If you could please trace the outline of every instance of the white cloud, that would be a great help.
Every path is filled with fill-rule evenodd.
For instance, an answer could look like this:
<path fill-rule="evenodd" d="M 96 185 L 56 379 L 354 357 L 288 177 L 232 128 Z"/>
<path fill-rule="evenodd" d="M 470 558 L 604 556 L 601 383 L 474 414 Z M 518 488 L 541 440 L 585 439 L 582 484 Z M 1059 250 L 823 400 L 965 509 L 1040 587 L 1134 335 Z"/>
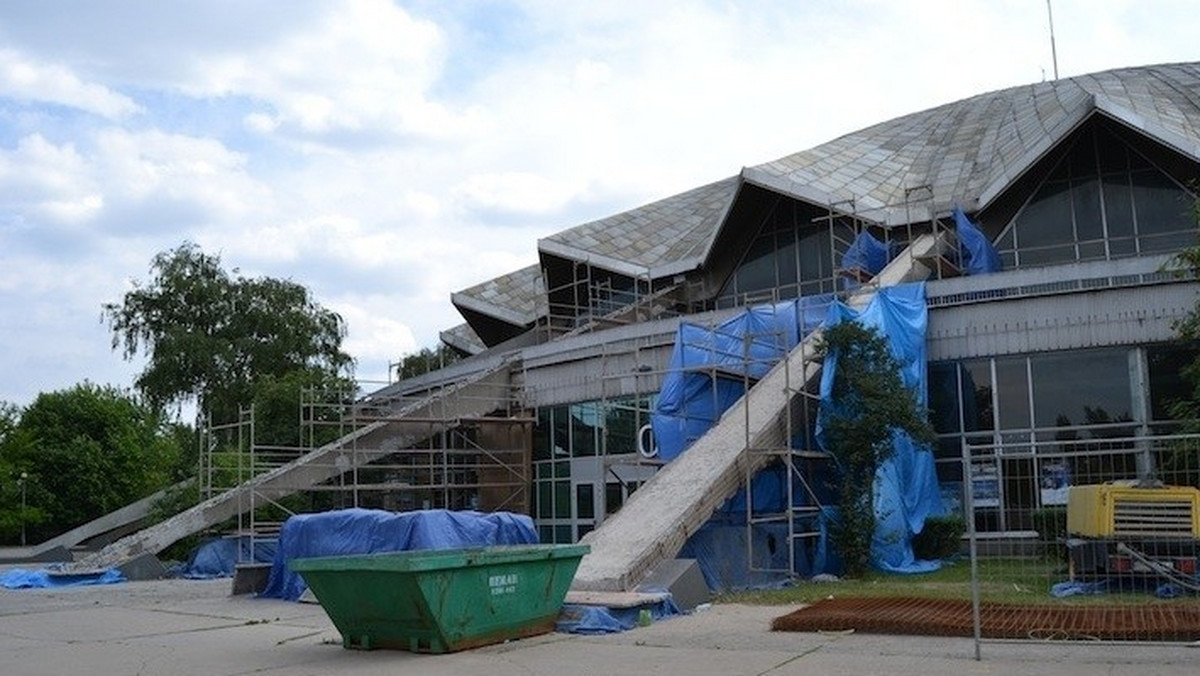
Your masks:
<path fill-rule="evenodd" d="M 385 296 L 362 294 L 351 294 L 329 300 L 327 306 L 342 316 L 350 330 L 343 348 L 357 359 L 356 374 L 359 378 L 378 381 L 387 379 L 389 364 L 398 361 L 400 357 L 422 347 L 415 339 L 409 324 L 403 321 L 403 313 Z"/>
<path fill-rule="evenodd" d="M 20 139 L 11 151 L 0 150 L 0 198 L 7 207 L 18 212 L 23 222 L 32 226 L 44 220 L 54 224 L 73 224 L 85 221 L 94 215 L 103 204 L 103 197 L 91 175 L 93 171 L 90 161 L 70 143 L 55 145 L 39 134 L 33 134 Z"/>
<path fill-rule="evenodd" d="M 192 78 L 184 84 L 184 90 L 199 97 L 230 94 L 247 95 L 271 105 L 273 114 L 256 113 L 250 126 L 263 131 L 279 131 L 281 127 L 292 126 L 303 132 L 320 134 L 340 130 L 417 134 L 441 138 L 477 126 L 478 111 L 456 112 L 430 99 L 427 92 L 439 74 L 445 47 L 442 34 L 434 23 L 416 18 L 387 0 L 357 0 L 325 6 L 326 13 L 300 31 L 272 35 L 255 49 L 221 52 L 199 58 Z"/>
<path fill-rule="evenodd" d="M 515 172 L 511 171 L 472 175 L 457 191 L 458 197 L 475 207 L 513 212 L 544 213 L 562 208 L 578 191 L 578 186 L 528 172 Z"/>
<path fill-rule="evenodd" d="M 53 0 L 55 11 L 0 7 L 0 105 L 0 130 L 0 292 L 7 314 L 39 319 L 17 335 L 0 331 L 0 351 L 58 372 L 36 373 L 11 358 L 0 363 L 0 398 L 29 399 L 39 388 L 122 372 L 94 320 L 101 302 L 118 299 L 128 278 L 143 277 L 151 256 L 188 238 L 249 274 L 290 278 L 315 289 L 319 301 L 346 316 L 349 348 L 365 371 L 383 372 L 387 361 L 435 341 L 438 331 L 460 322 L 448 294 L 534 263 L 537 238 L 690 188 L 889 118 L 988 90 L 1037 80 L 1051 69 L 1045 2 L 1030 0 L 808 3 L 611 0 L 600 4 L 525 0 L 479 3 L 297 0 L 223 4 L 184 0 L 136 9 L 74 0 Z M 1124 65 L 1191 59 L 1191 3 L 1161 2 L 1149 13 L 1136 2 L 1054 2 L 1060 70 L 1064 76 Z M 58 360 L 53 345 L 69 345 L 85 357 Z"/>
<path fill-rule="evenodd" d="M 84 82 L 69 69 L 59 65 L 40 63 L 26 57 L 11 49 L 0 49 L 0 91 L 10 97 L 25 101 L 50 103 L 73 107 L 108 118 L 116 119 L 139 112 L 141 108 L 130 98 L 101 85 Z"/>
<path fill-rule="evenodd" d="M 97 174 L 93 179 L 102 183 L 109 201 L 120 208 L 123 217 L 140 218 L 139 211 L 143 206 L 161 203 L 178 205 L 194 214 L 189 220 L 192 227 L 236 226 L 249 219 L 252 215 L 269 211 L 272 196 L 270 189 L 248 173 L 245 156 L 231 150 L 215 139 L 166 133 L 159 131 L 129 131 L 113 128 L 98 133 L 94 139 L 95 155 L 90 162 L 96 166 Z M 171 227 L 171 223 L 128 223 L 115 226 L 124 228 Z M 160 214 L 146 213 L 145 219 L 153 219 Z"/>

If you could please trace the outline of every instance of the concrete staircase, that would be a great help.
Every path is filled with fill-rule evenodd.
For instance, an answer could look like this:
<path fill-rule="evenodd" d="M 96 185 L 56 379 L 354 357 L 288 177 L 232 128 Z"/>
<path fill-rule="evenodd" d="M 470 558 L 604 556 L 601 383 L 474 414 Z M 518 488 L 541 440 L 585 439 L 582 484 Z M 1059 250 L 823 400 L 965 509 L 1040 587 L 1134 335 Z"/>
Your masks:
<path fill-rule="evenodd" d="M 416 401 L 390 411 L 380 420 L 366 425 L 287 464 L 260 475 L 230 490 L 213 497 L 166 520 L 125 537 L 78 561 L 72 569 L 93 570 L 119 566 L 145 554 L 155 554 L 186 536 L 205 530 L 250 509 L 253 497 L 265 500 L 277 499 L 329 480 L 353 469 L 379 459 L 453 426 L 456 419 L 480 417 L 507 407 L 510 400 L 511 362 L 505 362 Z"/>
<path fill-rule="evenodd" d="M 714 511 L 743 485 L 744 477 L 764 467 L 771 460 L 769 455 L 749 452 L 750 448 L 786 448 L 786 416 L 795 387 L 814 382 L 821 368 L 816 349 L 821 333 L 818 329 L 807 336 L 712 427 L 684 453 L 666 465 L 632 495 L 620 510 L 581 540 L 591 546 L 591 553 L 584 557 L 574 579 L 572 590 L 596 592 L 630 592 L 657 564 L 675 557 L 688 538 L 709 520 Z M 847 301 L 853 308 L 867 305 L 878 288 L 926 279 L 948 244 L 950 234 L 918 236 L 905 250 Z"/>

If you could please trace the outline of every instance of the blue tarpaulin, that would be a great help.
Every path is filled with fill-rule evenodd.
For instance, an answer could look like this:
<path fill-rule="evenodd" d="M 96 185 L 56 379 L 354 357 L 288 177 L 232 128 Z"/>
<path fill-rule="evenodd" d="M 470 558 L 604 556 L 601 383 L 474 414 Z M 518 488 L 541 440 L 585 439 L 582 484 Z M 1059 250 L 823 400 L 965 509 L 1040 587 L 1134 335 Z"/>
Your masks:
<path fill-rule="evenodd" d="M 182 569 L 180 576 L 189 579 L 207 579 L 233 576 L 238 562 L 271 563 L 274 559 L 277 547 L 277 538 L 252 538 L 248 536 L 233 536 L 210 539 L 202 543 L 193 550 L 186 565 Z"/>
<path fill-rule="evenodd" d="M 0 586 L 9 589 L 53 588 L 113 584 L 125 582 L 127 578 L 118 570 L 113 568 L 102 571 L 73 574 L 61 573 L 51 569 L 26 570 L 22 569 L 13 569 L 0 574 Z"/>
<path fill-rule="evenodd" d="M 882 271 L 891 258 L 891 252 L 888 244 L 880 241 L 864 229 L 857 235 L 855 239 L 842 255 L 840 266 L 844 269 L 857 271 L 862 278 L 872 277 Z M 843 280 L 846 288 L 852 288 L 859 285 L 859 281 L 847 278 Z"/>
<path fill-rule="evenodd" d="M 965 214 L 957 205 L 953 210 L 953 216 L 956 226 L 960 248 L 961 264 L 964 274 L 969 275 L 987 274 L 1002 271 L 1003 266 L 997 251 L 989 239 L 984 234 Z"/>
<path fill-rule="evenodd" d="M 799 342 L 800 338 L 819 325 L 833 299 L 833 295 L 821 295 L 750 308 L 714 328 L 684 322 L 679 326 L 675 345 L 651 420 L 658 456 L 667 462 L 676 457 L 714 425 L 717 419 L 744 394 L 746 383 L 762 377 Z"/>
<path fill-rule="evenodd" d="M 259 596 L 297 601 L 306 589 L 303 579 L 287 567 L 291 559 L 427 549 L 448 549 L 497 545 L 538 544 L 538 536 L 529 516 L 504 512 L 486 513 L 465 511 L 431 510 L 396 513 L 386 511 L 356 508 L 320 513 L 291 516 L 283 525 L 267 585 Z"/>
<path fill-rule="evenodd" d="M 669 597 L 654 604 L 624 608 L 612 608 L 592 605 L 564 604 L 556 622 L 556 630 L 563 633 L 592 634 L 617 633 L 629 630 L 636 626 L 643 611 L 648 612 L 650 621 L 657 621 L 681 614 L 673 600 Z"/>
<path fill-rule="evenodd" d="M 777 588 L 789 583 L 791 575 L 782 572 L 794 561 L 793 575 L 803 577 L 840 572 L 839 562 L 828 556 L 828 515 L 824 509 L 815 509 L 820 503 L 833 500 L 822 463 L 815 463 L 806 477 L 807 486 L 793 485 L 793 506 L 815 508 L 797 512 L 796 530 L 817 533 L 814 537 L 790 543 L 794 548 L 793 560 L 789 562 L 789 537 L 787 524 L 778 522 L 759 522 L 748 529 L 745 520 L 748 506 L 755 516 L 779 514 L 787 508 L 787 470 L 780 466 L 769 467 L 756 474 L 751 483 L 748 501 L 746 488 L 740 489 L 724 503 L 704 525 L 689 537 L 677 557 L 695 559 L 709 589 L 716 593 L 736 590 Z"/>
<path fill-rule="evenodd" d="M 913 534 L 920 532 L 927 517 L 945 515 L 937 480 L 933 455 L 929 449 L 917 447 L 903 434 L 895 434 L 892 456 L 879 465 L 875 479 L 875 510 L 877 523 L 872 550 L 872 563 L 884 571 L 909 573 L 937 570 L 941 562 L 916 560 L 912 552 L 911 541 Z M 832 326 L 843 321 L 855 321 L 867 327 L 876 329 L 887 341 L 892 354 L 900 364 L 901 382 L 912 392 L 922 407 L 927 401 L 925 337 L 927 321 L 924 283 L 885 287 L 860 312 L 840 303 L 830 307 L 826 326 Z M 827 415 L 834 380 L 837 370 L 837 354 L 825 357 L 820 392 L 822 416 Z M 819 416 L 817 434 L 818 443 L 825 445 L 825 440 Z"/>
<path fill-rule="evenodd" d="M 881 330 L 902 366 L 902 381 L 917 392 L 922 404 L 926 401 L 925 329 L 927 317 L 923 283 L 882 289 L 869 306 L 859 313 L 825 295 L 752 308 L 712 329 L 693 324 L 682 324 L 651 422 L 659 455 L 666 462 L 676 458 L 704 433 L 744 394 L 745 384 L 763 376 L 808 333 L 825 322 L 855 319 Z M 876 477 L 877 529 L 872 562 L 881 569 L 896 572 L 920 572 L 937 568 L 937 562 L 915 561 L 911 549 L 911 536 L 923 528 L 925 517 L 944 514 L 931 451 L 897 438 L 895 455 L 881 466 Z M 775 568 L 780 560 L 787 562 L 786 537 L 762 527 L 747 544 L 744 518 L 747 495 L 741 490 L 685 546 L 686 555 L 697 560 L 710 588 L 718 590 L 770 585 L 772 578 L 750 574 L 745 562 L 749 544 L 758 566 Z M 837 510 L 821 509 L 808 526 L 822 534 L 809 556 L 796 556 L 797 574 L 812 575 L 836 571 L 839 562 L 826 537 Z M 751 484 L 755 509 L 768 504 L 781 511 L 787 486 L 780 477 L 760 473 Z M 810 476 L 807 488 L 794 487 L 792 493 L 798 507 L 809 504 L 808 490 L 828 483 Z M 835 366 L 827 359 L 822 384 L 822 397 L 827 396 Z M 820 504 L 835 502 L 833 496 L 820 495 Z M 734 558 L 743 561 L 738 567 L 727 562 Z"/>

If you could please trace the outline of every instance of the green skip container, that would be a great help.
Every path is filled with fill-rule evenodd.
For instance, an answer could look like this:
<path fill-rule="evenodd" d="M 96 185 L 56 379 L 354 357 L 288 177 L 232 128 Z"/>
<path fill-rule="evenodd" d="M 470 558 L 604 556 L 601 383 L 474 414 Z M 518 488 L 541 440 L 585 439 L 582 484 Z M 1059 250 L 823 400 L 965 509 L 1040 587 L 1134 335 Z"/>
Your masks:
<path fill-rule="evenodd" d="M 425 550 L 291 560 L 289 567 L 301 575 L 341 634 L 344 648 L 364 649 L 387 648 L 430 653 L 447 653 L 553 631 L 564 599 L 580 561 L 590 548 L 586 545 L 519 545 L 453 550 Z"/>

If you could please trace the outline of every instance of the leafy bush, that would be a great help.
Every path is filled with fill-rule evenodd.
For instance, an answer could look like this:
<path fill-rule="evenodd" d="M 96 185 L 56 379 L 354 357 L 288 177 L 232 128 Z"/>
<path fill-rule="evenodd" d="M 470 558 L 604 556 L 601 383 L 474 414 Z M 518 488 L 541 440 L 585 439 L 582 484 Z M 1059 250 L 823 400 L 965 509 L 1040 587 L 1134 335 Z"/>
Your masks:
<path fill-rule="evenodd" d="M 1063 557 L 1067 554 L 1062 542 L 1067 536 L 1067 509 L 1063 506 L 1055 506 L 1034 510 L 1031 514 L 1033 525 L 1039 536 L 1039 543 L 1043 555 L 1049 557 Z"/>
<path fill-rule="evenodd" d="M 1057 506 L 1034 510 L 1030 515 L 1035 529 L 1038 533 L 1040 540 L 1047 543 L 1055 543 L 1066 537 L 1067 529 L 1067 511 L 1065 507 Z"/>
<path fill-rule="evenodd" d="M 915 535 L 912 542 L 914 554 L 918 559 L 930 560 L 946 558 L 958 554 L 961 548 L 961 540 L 966 528 L 966 523 L 962 516 L 955 514 L 945 516 L 927 518 L 921 532 Z"/>

